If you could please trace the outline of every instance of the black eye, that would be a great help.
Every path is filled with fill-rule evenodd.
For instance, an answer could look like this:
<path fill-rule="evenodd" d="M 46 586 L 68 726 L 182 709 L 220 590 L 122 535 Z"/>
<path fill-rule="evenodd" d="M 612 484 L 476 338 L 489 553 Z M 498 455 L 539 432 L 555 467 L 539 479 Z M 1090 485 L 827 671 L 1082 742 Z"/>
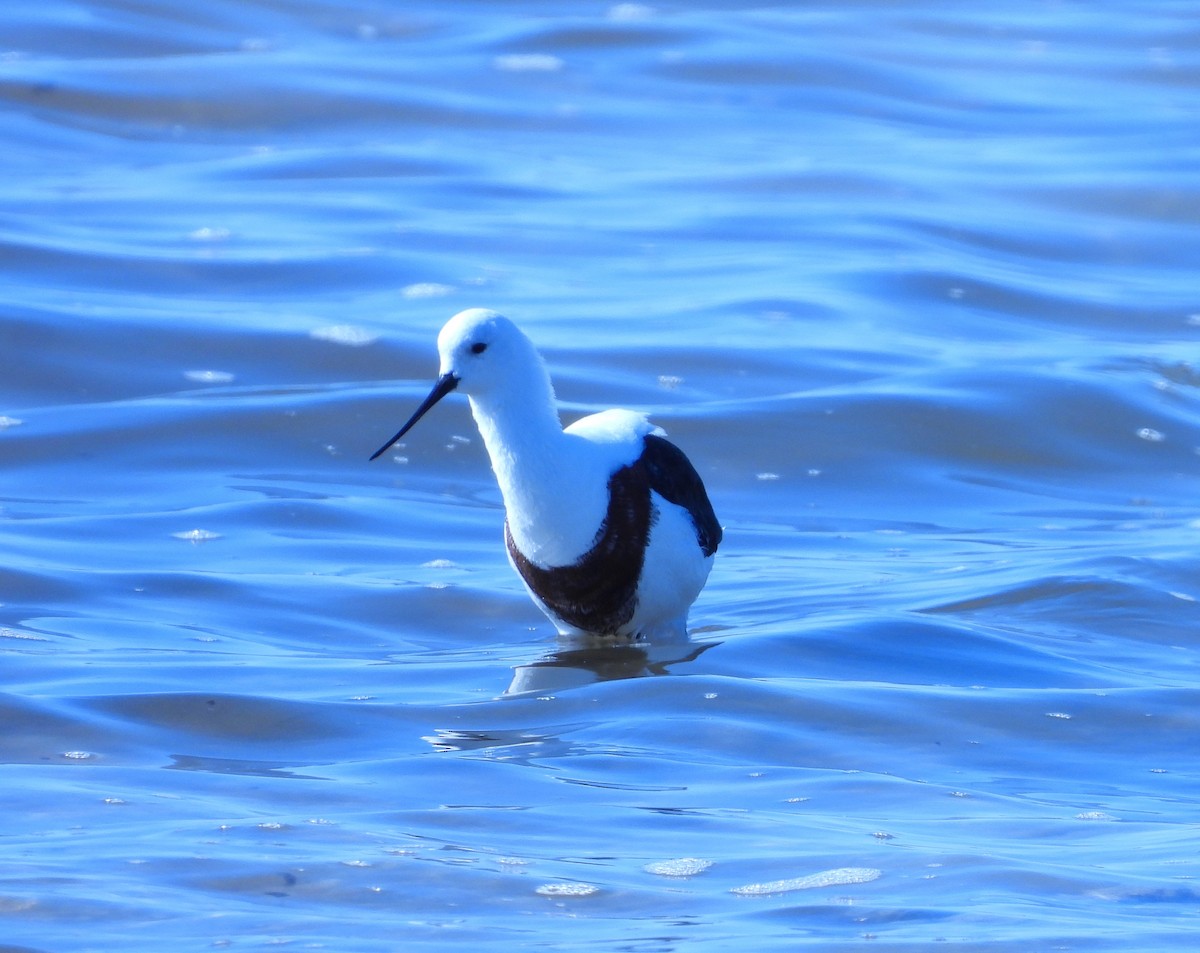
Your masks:
<path fill-rule="evenodd" d="M 471 352 L 474 354 L 482 354 L 487 348 L 487 344 L 483 342 L 477 342 L 471 345 Z"/>

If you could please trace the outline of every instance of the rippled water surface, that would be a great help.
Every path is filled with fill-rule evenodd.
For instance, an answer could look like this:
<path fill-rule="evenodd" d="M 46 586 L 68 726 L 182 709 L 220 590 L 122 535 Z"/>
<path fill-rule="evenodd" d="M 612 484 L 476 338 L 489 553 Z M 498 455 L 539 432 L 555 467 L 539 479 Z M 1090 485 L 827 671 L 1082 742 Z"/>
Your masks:
<path fill-rule="evenodd" d="M 0 649 L 1 653 L 0 950 L 404 949 L 739 950 L 1193 950 L 1200 923 L 1200 558 L 1200 292 L 1200 25 L 1192 2 L 665 4 L 50 0 L 7 3 L 0 15 L 0 344 Z M 428 389 L 441 322 L 470 305 L 503 309 L 533 336 L 551 364 L 566 419 L 614 404 L 649 411 L 698 464 L 727 532 L 711 581 L 692 612 L 690 645 L 596 648 L 559 645 L 504 560 L 500 498 L 463 399 L 447 400 L 391 454 L 366 462 Z"/>

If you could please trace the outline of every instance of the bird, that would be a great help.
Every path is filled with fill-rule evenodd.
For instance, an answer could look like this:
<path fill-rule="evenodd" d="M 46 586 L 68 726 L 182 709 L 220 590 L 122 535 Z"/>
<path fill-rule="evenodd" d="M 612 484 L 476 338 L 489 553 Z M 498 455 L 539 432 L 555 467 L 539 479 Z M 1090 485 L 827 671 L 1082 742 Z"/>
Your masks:
<path fill-rule="evenodd" d="M 439 376 L 428 395 L 398 432 L 369 458 L 375 460 L 406 435 L 427 412 L 452 391 L 464 391 L 488 453 L 505 507 L 504 540 L 508 558 L 534 601 L 563 637 L 642 641 L 687 639 L 687 612 L 705 585 L 724 534 L 702 480 L 689 459 L 643 414 L 617 408 L 592 414 L 562 428 L 548 367 L 529 338 L 512 321 L 493 310 L 472 307 L 451 317 L 438 334 Z"/>

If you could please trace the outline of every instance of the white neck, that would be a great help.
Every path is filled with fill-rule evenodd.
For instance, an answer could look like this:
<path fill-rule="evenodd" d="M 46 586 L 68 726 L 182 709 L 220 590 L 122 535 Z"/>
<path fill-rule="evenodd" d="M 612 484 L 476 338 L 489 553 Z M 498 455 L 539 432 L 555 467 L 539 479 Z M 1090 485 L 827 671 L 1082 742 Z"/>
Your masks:
<path fill-rule="evenodd" d="M 522 554 L 543 565 L 560 565 L 574 560 L 591 545 L 598 520 L 588 528 L 580 519 L 580 500 L 570 492 L 573 474 L 578 468 L 576 457 L 577 442 L 564 435 L 553 401 L 553 394 L 548 378 L 543 385 L 526 387 L 523 393 L 472 395 L 470 399 L 473 415 L 488 451 L 504 501 L 511 534 Z"/>

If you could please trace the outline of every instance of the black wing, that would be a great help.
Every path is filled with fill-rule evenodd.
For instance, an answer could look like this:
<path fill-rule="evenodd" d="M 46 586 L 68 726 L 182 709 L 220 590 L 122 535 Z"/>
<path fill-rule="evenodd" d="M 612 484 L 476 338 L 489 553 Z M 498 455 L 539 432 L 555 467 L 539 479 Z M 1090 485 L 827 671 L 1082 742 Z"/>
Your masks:
<path fill-rule="evenodd" d="M 706 557 L 715 553 L 724 535 L 700 476 L 683 452 L 664 438 L 651 434 L 644 437 L 644 451 L 641 459 L 649 475 L 651 488 L 667 500 L 687 510 L 695 526 L 699 544 Z"/>

